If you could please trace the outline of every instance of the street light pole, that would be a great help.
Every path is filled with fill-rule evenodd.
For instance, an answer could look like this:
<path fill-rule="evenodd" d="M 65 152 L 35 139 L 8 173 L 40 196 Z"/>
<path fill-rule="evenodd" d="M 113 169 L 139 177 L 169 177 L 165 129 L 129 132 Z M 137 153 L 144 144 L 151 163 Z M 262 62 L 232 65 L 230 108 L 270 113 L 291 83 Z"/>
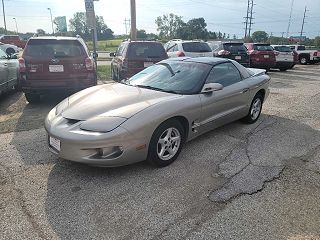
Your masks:
<path fill-rule="evenodd" d="M 17 35 L 18 33 L 18 27 L 16 18 L 13 18 L 14 22 L 15 20 L 16 30 Z"/>
<path fill-rule="evenodd" d="M 7 35 L 7 29 L 6 22 L 5 11 L 4 0 L 2 0 L 3 15 L 4 21 L 5 32 Z"/>
<path fill-rule="evenodd" d="M 53 21 L 52 17 L 52 13 L 51 8 L 47 8 L 50 12 L 51 21 L 52 27 L 53 36 L 55 34 L 54 29 Z"/>
<path fill-rule="evenodd" d="M 136 2 L 135 0 L 131 0 L 130 2 L 131 8 L 131 40 L 136 40 L 137 36 L 136 21 Z"/>

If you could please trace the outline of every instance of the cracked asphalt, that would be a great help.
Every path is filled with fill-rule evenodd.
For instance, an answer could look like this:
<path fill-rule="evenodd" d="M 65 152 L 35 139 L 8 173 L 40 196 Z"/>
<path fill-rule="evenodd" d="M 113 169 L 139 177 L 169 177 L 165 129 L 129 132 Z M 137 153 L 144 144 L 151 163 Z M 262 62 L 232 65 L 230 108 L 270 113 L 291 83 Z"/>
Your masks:
<path fill-rule="evenodd" d="M 10 93 L 0 98 L 0 239 L 181 239 L 242 239 L 246 240 L 275 239 L 295 240 L 300 239 L 320 239 L 320 65 L 297 66 L 288 72 L 269 72 L 272 79 L 269 99 L 265 102 L 262 115 L 258 122 L 252 125 L 235 122 L 206 134 L 186 144 L 179 158 L 170 167 L 155 169 L 144 163 L 118 168 L 94 168 L 58 159 L 47 150 L 43 120 L 46 114 L 63 96 L 48 96 L 41 104 L 34 106 L 28 105 L 22 93 Z"/>

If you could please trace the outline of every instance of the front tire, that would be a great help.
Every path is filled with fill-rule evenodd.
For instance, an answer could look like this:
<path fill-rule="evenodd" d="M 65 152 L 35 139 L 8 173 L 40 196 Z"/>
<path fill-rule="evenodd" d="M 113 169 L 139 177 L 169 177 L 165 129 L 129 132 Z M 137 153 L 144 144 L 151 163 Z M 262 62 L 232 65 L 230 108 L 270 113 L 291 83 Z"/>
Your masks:
<path fill-rule="evenodd" d="M 301 56 L 299 60 L 300 64 L 304 65 L 308 64 L 309 60 L 310 59 L 306 56 Z"/>
<path fill-rule="evenodd" d="M 252 101 L 248 114 L 245 118 L 242 119 L 244 123 L 252 124 L 256 122 L 259 118 L 262 110 L 263 101 L 263 97 L 262 94 L 258 93 L 259 94 L 256 94 Z"/>
<path fill-rule="evenodd" d="M 160 125 L 154 132 L 150 142 L 147 161 L 156 167 L 164 167 L 169 165 L 176 160 L 180 153 L 182 148 L 185 141 L 185 131 L 183 127 L 179 121 L 173 119 L 165 122 Z"/>
<path fill-rule="evenodd" d="M 29 93 L 25 93 L 25 96 L 27 100 L 30 104 L 37 103 L 41 102 L 40 101 L 40 96 L 39 94 Z"/>

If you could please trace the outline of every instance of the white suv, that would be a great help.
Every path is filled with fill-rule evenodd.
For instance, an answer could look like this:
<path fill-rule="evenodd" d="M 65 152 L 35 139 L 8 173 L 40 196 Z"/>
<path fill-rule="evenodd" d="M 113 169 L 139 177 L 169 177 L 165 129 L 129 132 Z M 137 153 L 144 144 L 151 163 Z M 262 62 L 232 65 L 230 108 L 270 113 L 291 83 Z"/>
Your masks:
<path fill-rule="evenodd" d="M 164 47 L 167 52 L 169 58 L 176 57 L 212 57 L 213 53 L 208 43 L 202 41 L 196 40 L 189 40 L 173 39 L 164 45 Z"/>

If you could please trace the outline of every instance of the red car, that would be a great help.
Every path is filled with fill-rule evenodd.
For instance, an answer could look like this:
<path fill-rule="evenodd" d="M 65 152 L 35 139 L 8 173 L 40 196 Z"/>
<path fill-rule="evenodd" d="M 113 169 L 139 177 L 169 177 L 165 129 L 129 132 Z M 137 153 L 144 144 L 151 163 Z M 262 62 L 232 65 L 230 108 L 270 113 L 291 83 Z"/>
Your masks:
<path fill-rule="evenodd" d="M 4 35 L 0 37 L 0 42 L 7 44 L 15 45 L 16 46 L 20 48 L 25 48 L 25 46 L 27 42 L 27 41 L 22 40 L 18 35 Z"/>
<path fill-rule="evenodd" d="M 94 62 L 84 41 L 79 37 L 37 37 L 29 39 L 22 56 L 19 60 L 20 82 L 21 87 L 29 103 L 38 102 L 40 99 L 40 95 L 44 94 L 50 91 L 64 91 L 73 92 L 93 86 L 97 84 L 96 68 Z"/>
<path fill-rule="evenodd" d="M 276 63 L 276 59 L 275 55 L 274 50 L 270 45 L 271 44 L 255 43 L 245 43 L 246 48 L 247 46 L 249 57 L 250 55 L 250 66 L 254 68 L 260 68 L 268 70 L 275 67 Z"/>
<path fill-rule="evenodd" d="M 168 58 L 168 56 L 163 46 L 160 42 L 154 41 L 132 41 L 124 41 L 119 47 L 116 53 L 110 53 L 110 57 L 114 57 L 111 64 L 112 74 L 112 79 L 119 81 L 123 79 L 129 78 L 137 73 L 141 71 L 145 68 L 150 66 L 158 62 Z"/>

